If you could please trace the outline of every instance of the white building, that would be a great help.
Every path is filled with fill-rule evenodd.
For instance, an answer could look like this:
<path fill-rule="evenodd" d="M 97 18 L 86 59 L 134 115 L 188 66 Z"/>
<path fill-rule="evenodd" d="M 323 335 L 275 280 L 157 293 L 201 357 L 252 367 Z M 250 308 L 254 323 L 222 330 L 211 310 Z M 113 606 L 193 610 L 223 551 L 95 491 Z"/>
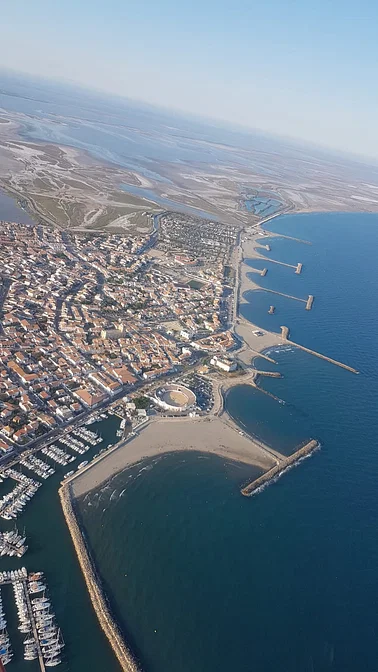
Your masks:
<path fill-rule="evenodd" d="M 230 359 L 221 359 L 216 356 L 214 356 L 210 361 L 210 363 L 214 366 L 216 366 L 222 370 L 226 372 L 231 372 L 236 370 L 237 366 L 236 362 Z"/>

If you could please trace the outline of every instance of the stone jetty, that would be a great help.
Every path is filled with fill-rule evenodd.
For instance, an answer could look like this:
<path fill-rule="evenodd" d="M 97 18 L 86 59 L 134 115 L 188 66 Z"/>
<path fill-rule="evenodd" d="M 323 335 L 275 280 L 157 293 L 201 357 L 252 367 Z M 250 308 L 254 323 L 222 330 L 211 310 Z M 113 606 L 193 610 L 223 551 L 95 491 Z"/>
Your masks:
<path fill-rule="evenodd" d="M 73 499 L 70 484 L 63 484 L 59 490 L 59 494 L 63 511 L 74 545 L 77 556 L 85 579 L 92 604 L 102 628 L 111 645 L 121 667 L 124 672 L 142 672 L 136 661 L 132 653 L 128 648 L 110 610 L 98 576 L 93 563 L 84 537 L 78 523 L 73 504 Z"/>
<path fill-rule="evenodd" d="M 259 477 L 250 483 L 241 490 L 241 493 L 245 496 L 251 496 L 258 493 L 261 489 L 281 476 L 288 468 L 292 466 L 300 460 L 308 456 L 321 446 L 317 440 L 312 439 L 288 457 L 277 461 L 276 465 Z"/>

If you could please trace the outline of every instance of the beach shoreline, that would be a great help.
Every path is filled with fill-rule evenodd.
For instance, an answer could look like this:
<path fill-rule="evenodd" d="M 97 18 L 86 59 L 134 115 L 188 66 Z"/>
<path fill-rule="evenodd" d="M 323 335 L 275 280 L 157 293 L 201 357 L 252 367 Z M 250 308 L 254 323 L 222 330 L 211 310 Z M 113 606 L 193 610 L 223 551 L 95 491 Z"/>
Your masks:
<path fill-rule="evenodd" d="M 237 305 L 234 329 L 235 333 L 244 344 L 240 351 L 245 353 L 244 359 L 248 358 L 251 365 L 253 359 L 260 356 L 265 358 L 264 351 L 286 344 L 286 340 L 278 333 L 266 330 L 261 330 L 260 326 L 243 317 L 240 312 L 240 307 L 244 304 L 248 303 L 244 295 L 249 291 L 263 291 L 262 287 L 252 279 L 253 269 L 246 263 L 248 259 L 259 258 L 263 258 L 255 248 L 259 245 L 260 239 L 259 240 L 260 231 L 253 238 L 242 236 L 240 241 L 239 258 L 237 262 L 237 273 L 238 285 L 236 289 Z M 259 270 L 255 275 L 262 274 Z M 258 331 L 260 335 L 253 333 Z M 274 219 L 273 215 L 270 219 Z"/>
<path fill-rule="evenodd" d="M 123 669 L 129 671 L 138 669 L 134 656 L 127 646 L 110 611 L 87 546 L 84 531 L 74 513 L 75 503 L 91 491 L 96 490 L 115 476 L 148 459 L 174 453 L 183 455 L 193 452 L 216 456 L 227 461 L 241 463 L 254 467 L 255 472 L 249 484 L 241 487 L 240 494 L 250 496 L 255 482 L 262 482 L 264 487 L 286 471 L 289 463 L 297 463 L 298 449 L 293 445 L 293 454 L 287 457 L 245 432 L 226 410 L 224 402 L 227 389 L 232 385 L 243 384 L 254 370 L 253 359 L 258 356 L 271 360 L 265 353 L 266 349 L 286 344 L 285 338 L 276 333 L 263 331 L 261 337 L 252 332 L 261 329 L 240 316 L 240 306 L 245 300 L 242 295 L 250 289 L 259 288 L 248 276 L 250 269 L 246 262 L 256 243 L 256 237 L 252 240 L 244 238 L 242 233 L 235 249 L 234 260 L 235 271 L 234 316 L 232 328 L 242 343 L 237 355 L 241 360 L 244 356 L 248 370 L 248 377 L 239 376 L 232 380 L 226 378 L 214 384 L 215 403 L 211 413 L 205 416 L 164 418 L 159 416 L 152 416 L 125 439 L 63 482 L 59 492 L 63 510 L 93 605 L 100 623 Z M 309 446 L 318 442 L 311 440 Z"/>
<path fill-rule="evenodd" d="M 222 413 L 222 417 L 210 416 L 199 418 L 153 418 L 132 438 L 121 442 L 111 451 L 68 479 L 62 487 L 71 487 L 73 496 L 77 498 L 98 487 L 117 474 L 146 459 L 171 453 L 199 452 L 246 464 L 257 467 L 264 471 L 270 468 L 280 461 L 282 455 L 241 431 L 226 413 Z"/>
<path fill-rule="evenodd" d="M 73 497 L 79 497 L 89 491 L 97 488 L 106 481 L 130 467 L 146 459 L 170 453 L 184 453 L 188 451 L 210 454 L 233 461 L 249 464 L 267 471 L 284 459 L 284 456 L 256 438 L 245 433 L 224 408 L 223 393 L 230 385 L 229 379 L 225 379 L 224 384 L 220 383 L 217 392 L 222 398 L 221 409 L 215 405 L 211 414 L 201 417 L 178 417 L 172 418 L 152 417 L 130 436 L 102 455 L 67 480 L 64 485 L 71 485 Z M 240 305 L 245 302 L 243 295 L 246 291 L 260 288 L 248 276 L 250 269 L 246 262 L 255 251 L 256 239 L 245 239 L 243 234 L 236 249 L 235 264 L 238 268 L 235 284 L 236 316 L 234 330 L 243 343 L 237 355 L 253 368 L 253 360 L 257 357 L 271 359 L 263 353 L 270 348 L 285 345 L 287 341 L 278 334 L 264 330 L 262 337 L 252 333 L 260 328 L 240 316 Z M 232 385 L 244 384 L 243 378 L 236 378 Z"/>

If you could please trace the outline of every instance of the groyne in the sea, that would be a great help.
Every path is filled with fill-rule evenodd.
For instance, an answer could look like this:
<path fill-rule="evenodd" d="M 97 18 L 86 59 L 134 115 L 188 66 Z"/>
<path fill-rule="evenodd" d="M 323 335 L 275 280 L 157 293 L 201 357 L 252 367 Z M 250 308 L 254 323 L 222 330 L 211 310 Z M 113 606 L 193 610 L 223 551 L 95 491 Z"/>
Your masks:
<path fill-rule="evenodd" d="M 306 304 L 307 300 L 296 296 L 287 294 L 279 291 L 264 287 L 261 287 L 261 290 L 264 291 L 290 299 L 298 301 L 302 303 Z"/>
<path fill-rule="evenodd" d="M 291 345 L 317 357 L 326 361 L 355 374 L 359 374 L 358 370 L 344 363 L 322 354 L 307 347 L 290 340 L 289 335 L 289 328 L 286 326 L 281 326 L 281 338 L 286 342 Z"/>
<path fill-rule="evenodd" d="M 100 580 L 97 574 L 83 535 L 80 529 L 74 509 L 70 484 L 63 484 L 59 490 L 59 494 L 63 511 L 86 583 L 92 604 L 100 624 L 106 636 L 109 641 L 121 667 L 124 672 L 140 672 L 140 668 L 137 663 L 133 655 L 126 645 L 121 632 L 112 615 L 102 588 Z"/>
<path fill-rule="evenodd" d="M 311 455 L 311 454 L 321 446 L 317 440 L 312 439 L 290 456 L 277 461 L 276 465 L 259 477 L 240 490 L 243 496 L 251 496 L 256 494 L 269 484 L 273 482 L 283 474 L 288 469 L 296 464 L 302 459 Z"/>
<path fill-rule="evenodd" d="M 313 295 L 309 295 L 306 304 L 306 310 L 311 310 L 314 301 L 314 297 Z"/>
<path fill-rule="evenodd" d="M 270 252 L 271 250 L 271 245 L 265 245 L 261 244 L 254 247 L 254 252 L 258 254 L 258 258 L 266 260 L 272 263 L 280 265 L 285 267 L 294 269 L 296 275 L 300 275 L 302 271 L 303 267 L 303 263 L 299 262 L 295 265 L 296 264 L 291 264 L 275 259 L 273 259 L 262 254 L 259 250 L 264 249 Z M 265 275 L 268 269 L 263 269 L 263 272 L 261 272 L 261 275 Z"/>

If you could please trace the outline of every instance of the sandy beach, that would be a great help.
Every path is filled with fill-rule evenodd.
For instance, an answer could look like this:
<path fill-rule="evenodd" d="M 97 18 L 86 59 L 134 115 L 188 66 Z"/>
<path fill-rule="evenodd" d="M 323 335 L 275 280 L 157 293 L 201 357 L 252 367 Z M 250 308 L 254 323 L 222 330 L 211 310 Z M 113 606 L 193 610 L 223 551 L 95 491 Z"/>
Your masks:
<path fill-rule="evenodd" d="M 241 338 L 245 345 L 244 352 L 239 353 L 239 357 L 249 364 L 250 364 L 253 357 L 265 350 L 281 345 L 285 345 L 285 341 L 278 333 L 262 330 L 256 325 L 242 317 L 238 311 L 235 327 L 236 334 Z M 243 239 L 241 245 L 241 257 L 239 263 L 239 272 L 238 305 L 245 303 L 244 293 L 250 290 L 258 290 L 262 287 L 250 277 L 253 275 L 253 269 L 243 261 L 246 259 L 261 258 L 259 252 L 254 249 L 261 244 L 261 239 L 256 235 L 251 238 Z M 263 333 L 259 337 L 252 332 L 256 330 Z M 264 248 L 262 248 L 260 253 L 264 254 Z M 260 276 L 256 274 L 256 281 Z"/>
<path fill-rule="evenodd" d="M 188 417 L 174 418 L 152 417 L 146 425 L 137 430 L 137 435 L 119 444 L 113 449 L 93 462 L 79 474 L 68 480 L 72 487 L 73 496 L 78 497 L 97 487 L 117 473 L 144 459 L 173 452 L 196 451 L 212 454 L 231 460 L 239 461 L 259 467 L 264 471 L 275 466 L 282 456 L 256 440 L 241 433 L 225 411 L 220 416 L 214 413 L 210 416 L 193 418 Z M 265 349 L 284 344 L 284 340 L 277 333 L 264 331 L 263 335 L 257 336 L 252 333 L 258 327 L 238 315 L 235 330 L 245 343 L 240 356 L 250 364 L 251 359 Z M 242 242 L 239 273 L 239 301 L 244 302 L 243 293 L 251 289 L 257 289 L 258 285 L 248 278 L 251 268 L 244 263 L 244 259 L 259 255 L 253 250 L 258 243 L 257 236 Z"/>
<path fill-rule="evenodd" d="M 245 435 L 241 435 L 229 422 L 217 417 L 199 418 L 185 418 L 152 419 L 146 426 L 141 429 L 139 434 L 128 441 L 120 443 L 118 447 L 97 461 L 77 476 L 70 479 L 73 495 L 78 497 L 95 488 L 117 473 L 146 458 L 173 452 L 196 451 L 218 455 L 230 460 L 234 460 L 257 466 L 264 470 L 268 469 L 275 465 L 277 461 L 274 454 L 257 442 Z"/>

